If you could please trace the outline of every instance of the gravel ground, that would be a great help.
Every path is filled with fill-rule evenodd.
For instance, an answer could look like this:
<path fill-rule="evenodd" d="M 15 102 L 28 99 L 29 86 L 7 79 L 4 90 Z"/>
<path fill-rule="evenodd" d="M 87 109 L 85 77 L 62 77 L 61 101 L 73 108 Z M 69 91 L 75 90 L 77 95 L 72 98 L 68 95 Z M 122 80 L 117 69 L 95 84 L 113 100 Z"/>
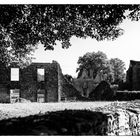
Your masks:
<path fill-rule="evenodd" d="M 5 119 L 21 117 L 32 115 L 39 114 L 43 114 L 47 112 L 58 111 L 67 109 L 70 110 L 78 110 L 82 109 L 91 110 L 95 110 L 97 108 L 103 108 L 105 106 L 109 106 L 114 102 L 66 102 L 62 102 L 60 103 L 24 103 L 6 104 L 0 104 L 0 120 Z"/>

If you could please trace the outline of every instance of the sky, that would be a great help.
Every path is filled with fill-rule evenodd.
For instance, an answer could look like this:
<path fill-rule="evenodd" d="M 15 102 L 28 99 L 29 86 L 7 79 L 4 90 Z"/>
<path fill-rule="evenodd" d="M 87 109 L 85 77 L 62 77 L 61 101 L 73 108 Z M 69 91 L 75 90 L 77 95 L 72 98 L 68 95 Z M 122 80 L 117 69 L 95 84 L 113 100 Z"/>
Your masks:
<path fill-rule="evenodd" d="M 77 75 L 76 70 L 78 66 L 77 62 L 79 57 L 84 55 L 85 53 L 89 52 L 93 52 L 101 51 L 105 53 L 107 55 L 108 59 L 113 58 L 118 58 L 125 62 L 126 67 L 126 71 L 128 69 L 130 60 L 133 60 L 140 61 L 140 21 L 134 21 L 126 20 L 119 26 L 124 30 L 124 34 L 118 37 L 116 40 L 112 41 L 97 41 L 94 39 L 89 38 L 85 39 L 82 39 L 74 37 L 71 38 L 71 44 L 70 48 L 66 49 L 62 49 L 60 44 L 59 41 L 55 47 L 54 51 L 49 51 L 51 50 L 44 51 L 44 49 L 42 45 L 38 45 L 38 49 L 35 52 L 33 56 L 36 58 L 32 61 L 34 62 L 52 62 L 52 60 L 55 60 L 60 64 L 62 71 L 63 74 L 69 74 L 73 76 L 73 77 L 77 77 Z"/>

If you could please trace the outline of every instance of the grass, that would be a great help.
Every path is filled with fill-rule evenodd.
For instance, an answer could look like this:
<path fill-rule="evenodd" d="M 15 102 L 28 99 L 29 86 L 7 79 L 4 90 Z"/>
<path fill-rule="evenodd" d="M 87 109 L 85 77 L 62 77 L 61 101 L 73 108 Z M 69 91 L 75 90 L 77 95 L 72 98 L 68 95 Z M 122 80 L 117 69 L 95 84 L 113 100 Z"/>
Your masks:
<path fill-rule="evenodd" d="M 0 104 L 0 120 L 5 119 L 21 117 L 23 117 L 38 114 L 45 114 L 46 112 L 61 111 L 66 109 L 69 110 L 85 110 L 83 109 L 90 110 L 95 110 L 95 108 L 99 107 L 103 107 L 103 106 L 111 104 L 111 102 L 62 102 L 58 103 L 24 103 L 6 104 Z"/>
<path fill-rule="evenodd" d="M 44 114 L 48 112 L 60 111 L 67 110 L 87 110 L 105 112 L 111 111 L 113 112 L 117 109 L 123 108 L 124 109 L 132 109 L 139 110 L 140 106 L 140 101 L 138 100 L 134 100 L 136 101 L 122 102 L 116 102 L 118 101 L 112 102 L 106 102 L 102 101 L 94 102 L 68 102 L 50 103 L 24 103 L 6 104 L 0 104 L 0 120 L 12 118 L 24 117 L 27 116 L 39 114 Z"/>

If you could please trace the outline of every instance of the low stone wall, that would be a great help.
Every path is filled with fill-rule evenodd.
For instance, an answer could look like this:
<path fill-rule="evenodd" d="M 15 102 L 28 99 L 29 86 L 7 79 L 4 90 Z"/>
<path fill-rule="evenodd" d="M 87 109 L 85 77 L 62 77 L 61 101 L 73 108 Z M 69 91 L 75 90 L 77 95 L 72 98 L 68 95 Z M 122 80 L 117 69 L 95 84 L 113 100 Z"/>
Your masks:
<path fill-rule="evenodd" d="M 114 135 L 121 136 L 130 136 L 128 135 L 132 136 L 132 135 L 136 136 L 140 135 L 140 115 L 138 113 L 120 109 L 121 110 L 117 110 L 115 114 L 110 113 L 106 116 L 108 116 L 108 130 L 107 135 L 112 135 L 116 136 Z"/>
<path fill-rule="evenodd" d="M 106 106 L 101 108 L 101 107 L 97 108 L 93 111 L 89 110 L 66 110 L 62 111 L 50 112 L 46 113 L 45 115 L 41 114 L 36 115 L 22 118 L 14 118 L 6 120 L 1 120 L 0 123 L 0 135 L 98 135 L 102 136 L 107 135 L 115 135 L 119 136 L 124 135 L 133 135 L 137 136 L 140 135 L 140 114 L 139 109 L 140 103 L 135 102 L 131 103 L 119 103 L 115 102 L 115 103 Z"/>
<path fill-rule="evenodd" d="M 129 101 L 133 100 L 140 99 L 140 91 L 117 91 L 113 96 L 113 100 L 124 101 Z"/>
<path fill-rule="evenodd" d="M 134 101 L 132 102 L 126 102 L 122 103 L 118 102 L 115 102 L 110 105 L 108 105 L 103 108 L 96 108 L 96 111 L 106 112 L 108 117 L 108 130 L 107 135 L 116 135 L 120 136 L 124 135 L 126 136 L 130 136 L 134 135 L 135 136 L 139 136 L 140 134 L 140 109 L 139 111 L 140 106 L 140 102 Z"/>

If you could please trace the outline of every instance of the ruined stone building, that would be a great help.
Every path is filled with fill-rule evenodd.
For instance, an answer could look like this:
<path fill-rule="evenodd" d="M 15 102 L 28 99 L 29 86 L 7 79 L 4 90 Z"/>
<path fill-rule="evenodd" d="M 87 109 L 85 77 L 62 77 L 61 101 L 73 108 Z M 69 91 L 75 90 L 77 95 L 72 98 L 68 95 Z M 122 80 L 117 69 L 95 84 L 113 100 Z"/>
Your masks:
<path fill-rule="evenodd" d="M 140 90 L 140 61 L 138 61 L 130 60 L 130 64 L 128 70 L 127 71 L 126 82 L 128 85 L 128 90 Z"/>
<path fill-rule="evenodd" d="M 17 98 L 21 98 L 29 100 L 32 102 L 57 102 L 71 98 L 76 98 L 77 94 L 78 96 L 78 91 L 71 85 L 70 85 L 64 77 L 61 70 L 60 66 L 57 62 L 53 61 L 52 63 L 33 63 L 28 66 L 27 67 L 22 69 L 18 67 L 15 63 L 11 64 L 9 67 L 5 67 L 5 66 L 1 64 L 0 69 L 0 102 L 14 102 Z"/>
<path fill-rule="evenodd" d="M 99 72 L 95 75 L 95 79 L 93 76 L 93 71 L 91 71 L 91 69 L 89 74 L 88 72 L 85 68 L 81 73 L 79 77 L 74 79 L 73 80 L 73 84 L 76 89 L 80 92 L 82 96 L 87 97 L 89 97 L 89 95 L 97 86 L 100 82 L 104 80 L 104 77 L 101 72 Z"/>

